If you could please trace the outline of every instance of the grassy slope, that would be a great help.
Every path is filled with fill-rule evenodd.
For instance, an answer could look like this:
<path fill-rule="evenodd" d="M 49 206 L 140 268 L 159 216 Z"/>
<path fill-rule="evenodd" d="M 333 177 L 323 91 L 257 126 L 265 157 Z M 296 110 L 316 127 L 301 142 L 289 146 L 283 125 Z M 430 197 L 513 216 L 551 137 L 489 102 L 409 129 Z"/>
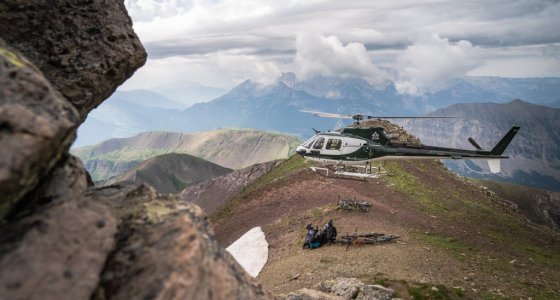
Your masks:
<path fill-rule="evenodd" d="M 130 138 L 109 140 L 96 145 L 72 149 L 72 153 L 77 156 L 85 162 L 91 160 L 100 160 L 116 163 L 142 161 L 157 156 L 169 153 L 181 153 L 194 155 L 222 166 L 235 169 L 246 167 L 254 164 L 289 157 L 300 142 L 297 138 L 289 135 L 251 130 L 242 130 L 224 129 L 215 131 L 187 134 L 159 132 L 148 132 Z M 107 179 L 107 170 L 89 170 L 95 181 Z"/>
<path fill-rule="evenodd" d="M 293 157 L 245 189 L 228 205 L 211 216 L 218 237 L 223 244 L 227 245 L 253 226 L 262 226 L 270 243 L 269 262 L 259 277 L 266 286 L 276 292 L 286 292 L 303 287 L 311 287 L 319 280 L 342 276 L 357 277 L 371 283 L 381 282 L 397 290 L 399 297 L 413 296 L 437 299 L 474 298 L 494 299 L 531 296 L 535 299 L 560 299 L 560 243 L 558 233 L 542 226 L 530 223 L 503 204 L 500 198 L 489 196 L 477 186 L 448 172 L 438 161 L 387 162 L 389 174 L 378 181 L 363 182 L 325 178 L 308 171 L 300 158 Z M 334 218 L 340 232 L 365 231 L 377 231 L 401 235 L 401 244 L 357 247 L 346 250 L 339 246 L 324 247 L 314 251 L 304 251 L 300 249 L 306 223 L 321 224 L 330 218 Z M 367 213 L 349 213 L 336 210 L 333 205 L 339 197 L 356 198 L 372 202 L 372 210 Z"/>
<path fill-rule="evenodd" d="M 216 224 L 219 224 L 223 220 L 234 218 L 232 214 L 234 210 L 243 200 L 245 198 L 253 192 L 263 188 L 272 183 L 280 182 L 285 178 L 294 173 L 300 171 L 309 164 L 297 155 L 293 155 L 278 166 L 262 176 L 250 185 L 244 188 L 231 200 L 224 205 L 214 213 L 210 215 L 210 219 Z"/>
<path fill-rule="evenodd" d="M 560 193 L 531 188 L 524 186 L 501 182 L 487 180 L 473 179 L 468 179 L 476 184 L 487 187 L 499 196 L 516 204 L 519 210 L 523 212 L 531 221 L 554 228 L 554 221 L 550 219 L 552 216 L 550 211 L 547 212 L 548 216 L 544 216 L 542 209 L 552 209 L 553 211 L 560 212 L 560 204 L 557 199 L 554 203 L 548 201 L 553 201 L 551 197 L 557 197 Z M 552 203 L 553 207 L 547 207 Z"/>

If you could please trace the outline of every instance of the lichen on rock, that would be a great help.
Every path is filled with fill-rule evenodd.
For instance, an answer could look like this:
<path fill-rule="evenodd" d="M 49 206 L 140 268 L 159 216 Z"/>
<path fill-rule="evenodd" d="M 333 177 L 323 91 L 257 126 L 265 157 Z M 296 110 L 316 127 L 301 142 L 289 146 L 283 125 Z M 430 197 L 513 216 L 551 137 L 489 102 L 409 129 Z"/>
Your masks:
<path fill-rule="evenodd" d="M 86 117 L 88 112 L 102 102 L 146 60 L 146 53 L 134 32 L 122 0 L 114 1 L 53 0 L 7 0 L 0 3 L 0 271 L 0 299 L 273 299 L 272 295 L 245 272 L 217 242 L 207 217 L 197 205 L 181 205 L 176 197 L 160 195 L 146 186 L 112 186 L 93 189 L 91 179 L 80 162 L 68 152 L 79 125 Z"/>
<path fill-rule="evenodd" d="M 10 209 L 21 198 L 38 184 L 42 177 L 46 176 L 61 157 L 63 153 L 67 152 L 75 136 L 75 129 L 79 123 L 79 115 L 75 108 L 60 95 L 43 76 L 41 72 L 36 68 L 25 57 L 9 46 L 0 37 L 0 145 L 0 196 L 0 220 L 4 217 Z"/>
<path fill-rule="evenodd" d="M 113 214 L 122 220 L 117 238 L 118 242 L 114 251 L 109 257 L 102 275 L 101 283 L 93 299 L 273 299 L 272 295 L 246 273 L 224 249 L 218 245 L 209 221 L 201 208 L 193 204 L 181 205 L 176 197 L 158 194 L 149 186 L 113 186 L 92 190 L 87 194 L 91 201 L 105 203 L 112 208 Z M 157 206 L 157 214 L 152 211 Z"/>
<path fill-rule="evenodd" d="M 74 198 L 72 201 L 62 201 L 45 207 L 29 216 L 3 226 L 0 232 L 0 299 L 88 299 L 99 283 L 99 273 L 103 268 L 106 258 L 113 246 L 117 223 L 107 208 L 101 204 Z"/>

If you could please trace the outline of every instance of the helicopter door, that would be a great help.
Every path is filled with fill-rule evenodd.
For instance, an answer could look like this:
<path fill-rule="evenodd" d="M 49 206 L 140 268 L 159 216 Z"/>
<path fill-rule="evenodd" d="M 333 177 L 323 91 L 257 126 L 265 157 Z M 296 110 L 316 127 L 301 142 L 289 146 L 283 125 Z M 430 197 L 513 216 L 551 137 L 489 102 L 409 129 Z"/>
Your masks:
<path fill-rule="evenodd" d="M 313 155 L 319 155 L 321 152 L 321 150 L 323 147 L 325 140 L 323 137 L 319 137 L 315 142 L 312 147 L 312 149 L 310 153 Z"/>
<path fill-rule="evenodd" d="M 340 139 L 338 139 L 332 138 L 328 140 L 325 149 L 328 150 L 340 150 L 342 144 L 342 140 Z"/>
<path fill-rule="evenodd" d="M 342 139 L 338 138 L 329 138 L 327 141 L 325 146 L 325 150 L 321 152 L 327 155 L 336 155 L 340 154 L 340 150 L 342 145 Z"/>

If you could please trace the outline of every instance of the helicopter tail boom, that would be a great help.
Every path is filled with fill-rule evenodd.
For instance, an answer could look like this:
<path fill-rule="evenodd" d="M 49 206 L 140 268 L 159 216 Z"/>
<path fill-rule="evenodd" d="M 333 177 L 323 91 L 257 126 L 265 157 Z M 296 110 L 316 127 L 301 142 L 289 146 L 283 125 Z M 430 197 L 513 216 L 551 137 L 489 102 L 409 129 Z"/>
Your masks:
<path fill-rule="evenodd" d="M 495 155 L 502 155 L 503 153 L 511 142 L 515 135 L 516 135 L 520 128 L 519 126 L 513 126 L 496 145 L 490 152 L 490 154 Z"/>

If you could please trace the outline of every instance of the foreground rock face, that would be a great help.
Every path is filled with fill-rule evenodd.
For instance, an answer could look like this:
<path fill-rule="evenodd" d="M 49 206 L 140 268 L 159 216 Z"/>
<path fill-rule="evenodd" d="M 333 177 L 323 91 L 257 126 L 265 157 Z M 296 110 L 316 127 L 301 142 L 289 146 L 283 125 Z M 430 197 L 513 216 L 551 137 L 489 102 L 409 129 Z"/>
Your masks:
<path fill-rule="evenodd" d="M 115 216 L 122 220 L 117 238 L 118 242 L 113 253 L 109 256 L 100 286 L 95 295 L 95 299 L 273 299 L 272 295 L 267 292 L 243 270 L 223 248 L 219 247 L 207 218 L 200 208 L 195 205 L 180 206 L 175 197 L 158 195 L 153 189 L 145 186 L 135 189 L 114 186 L 95 190 L 88 195 L 89 201 L 105 203 L 110 206 Z"/>
<path fill-rule="evenodd" d="M 194 205 L 180 206 L 177 198 L 160 195 L 148 187 L 114 186 L 96 189 L 80 161 L 69 154 L 68 149 L 75 136 L 75 131 L 88 112 L 107 97 L 145 61 L 146 54 L 133 31 L 122 1 L 40 0 L 7 0 L 0 3 L 0 270 L 0 299 L 273 299 L 217 243 L 209 224 L 201 209 Z"/>
<path fill-rule="evenodd" d="M 7 0 L 0 3 L 0 36 L 13 47 L 27 57 L 42 71 L 45 76 L 77 109 L 83 121 L 88 112 L 112 94 L 116 88 L 132 75 L 134 71 L 145 63 L 146 53 L 141 43 L 132 29 L 132 23 L 126 11 L 123 1 L 37 0 Z"/>
<path fill-rule="evenodd" d="M 176 197 L 158 195 L 152 188 L 144 186 L 113 186 L 89 190 L 82 198 L 56 197 L 48 204 L 40 204 L 41 209 L 2 227 L 0 234 L 0 299 L 111 299 L 273 299 L 273 296 L 244 271 L 226 251 L 218 245 L 206 216 L 197 205 L 180 206 Z M 60 177 L 53 180 L 49 187 L 57 186 L 69 172 L 59 172 Z M 70 170 L 69 163 L 62 170 Z"/>
<path fill-rule="evenodd" d="M 88 299 L 98 284 L 100 272 L 103 268 L 107 256 L 113 247 L 116 230 L 116 221 L 105 206 L 89 201 L 78 200 L 76 201 L 63 201 L 44 207 L 38 212 L 2 228 L 0 235 L 0 299 Z"/>
<path fill-rule="evenodd" d="M 67 151 L 75 136 L 75 128 L 79 122 L 78 112 L 54 89 L 37 68 L 24 57 L 0 39 L 0 145 L 0 219 L 2 219 L 11 207 L 21 198 L 38 184 L 41 178 L 47 174 L 57 162 L 63 153 Z"/>

